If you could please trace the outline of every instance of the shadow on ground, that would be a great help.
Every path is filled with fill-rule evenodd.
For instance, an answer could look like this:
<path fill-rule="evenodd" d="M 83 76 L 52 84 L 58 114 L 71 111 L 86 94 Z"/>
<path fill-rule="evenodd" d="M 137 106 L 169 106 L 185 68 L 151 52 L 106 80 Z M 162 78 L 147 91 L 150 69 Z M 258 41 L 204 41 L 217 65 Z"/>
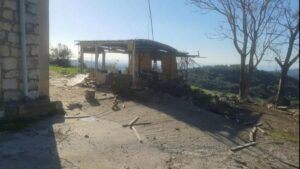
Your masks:
<path fill-rule="evenodd" d="M 64 116 L 60 115 L 55 115 L 55 116 L 26 125 L 24 128 L 16 130 L 0 131 L 0 168 L 11 169 L 36 169 L 40 168 L 47 169 L 62 169 L 61 161 L 58 154 L 58 148 L 56 144 L 56 137 L 59 137 L 59 133 L 53 129 L 53 124 L 60 123 L 64 123 Z"/>
<path fill-rule="evenodd" d="M 258 123 L 261 117 L 261 114 L 252 112 L 246 109 L 240 108 L 234 108 L 227 111 L 235 111 L 229 116 L 225 116 L 224 114 L 208 111 L 206 106 L 198 106 L 198 108 L 190 103 L 193 101 L 185 101 L 182 99 L 171 97 L 169 95 L 157 92 L 153 92 L 150 94 L 146 92 L 136 92 L 127 97 L 131 99 L 150 108 L 155 109 L 172 117 L 179 121 L 186 123 L 190 126 L 206 132 L 211 136 L 217 140 L 229 146 L 240 144 L 240 139 L 238 139 L 239 133 L 252 126 Z"/>

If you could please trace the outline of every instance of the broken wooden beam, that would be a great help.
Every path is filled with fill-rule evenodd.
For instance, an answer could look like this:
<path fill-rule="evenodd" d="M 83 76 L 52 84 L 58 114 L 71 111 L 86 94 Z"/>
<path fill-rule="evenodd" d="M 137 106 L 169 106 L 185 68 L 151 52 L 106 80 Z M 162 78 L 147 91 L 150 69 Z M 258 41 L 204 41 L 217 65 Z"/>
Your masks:
<path fill-rule="evenodd" d="M 258 130 L 264 134 L 266 133 L 265 130 L 264 131 L 261 127 L 257 127 Z"/>
<path fill-rule="evenodd" d="M 82 116 L 64 116 L 64 118 L 70 118 L 68 119 L 75 118 L 88 118 L 92 116 L 84 115 Z"/>
<path fill-rule="evenodd" d="M 249 135 L 249 141 L 252 142 L 256 141 L 256 135 L 257 127 L 256 126 L 254 127 L 253 128 L 250 132 Z"/>
<path fill-rule="evenodd" d="M 140 143 L 144 143 L 143 142 L 139 134 L 135 128 L 135 127 L 132 126 L 131 128 L 134 132 L 136 136 Z"/>
<path fill-rule="evenodd" d="M 139 119 L 139 117 L 135 117 L 132 121 L 127 124 L 121 125 L 124 127 L 129 127 L 127 126 L 131 127 L 133 127 L 131 126 L 135 124 L 133 123 L 136 123 Z"/>
<path fill-rule="evenodd" d="M 252 146 L 256 144 L 256 142 L 250 142 L 248 143 L 234 147 L 231 148 L 231 151 L 237 151 L 245 148 L 248 147 Z"/>

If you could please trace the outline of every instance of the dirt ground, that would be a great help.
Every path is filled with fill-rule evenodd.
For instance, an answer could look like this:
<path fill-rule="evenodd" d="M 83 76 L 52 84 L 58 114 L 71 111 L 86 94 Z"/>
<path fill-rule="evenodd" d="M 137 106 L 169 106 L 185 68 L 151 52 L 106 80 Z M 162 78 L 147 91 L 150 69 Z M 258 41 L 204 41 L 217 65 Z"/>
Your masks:
<path fill-rule="evenodd" d="M 18 132 L 5 131 L 0 133 L 0 169 L 7 169 L 49 169 L 65 168 L 70 169 L 194 169 L 234 168 L 269 169 L 296 168 L 299 164 L 299 142 L 282 138 L 277 134 L 285 132 L 299 139 L 299 117 L 294 115 L 275 112 L 249 105 L 245 105 L 257 115 L 255 123 L 261 122 L 266 133 L 257 133 L 257 145 L 235 152 L 230 151 L 231 147 L 248 142 L 248 135 L 253 126 L 245 126 L 217 114 L 205 111 L 193 105 L 191 101 L 173 97 L 169 95 L 151 90 L 136 91 L 127 98 L 121 98 L 116 109 L 112 110 L 114 96 L 108 89 L 100 88 L 96 93 L 96 100 L 90 101 L 85 100 L 84 94 L 87 88 L 77 86 L 69 87 L 65 85 L 69 78 L 50 71 L 50 95 L 52 101 L 59 100 L 63 103 L 67 116 L 81 116 L 88 115 L 88 118 L 69 118 L 59 115 L 37 122 Z M 140 117 L 135 127 L 143 142 L 139 142 L 133 130 L 122 125 L 127 124 L 136 117 Z M 71 109 L 69 105 L 75 105 Z"/>

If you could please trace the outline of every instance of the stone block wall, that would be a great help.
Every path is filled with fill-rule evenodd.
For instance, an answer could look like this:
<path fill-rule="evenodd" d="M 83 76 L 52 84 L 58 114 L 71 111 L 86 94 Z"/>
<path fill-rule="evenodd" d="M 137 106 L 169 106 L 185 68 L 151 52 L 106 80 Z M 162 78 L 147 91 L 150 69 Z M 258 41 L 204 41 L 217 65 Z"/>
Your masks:
<path fill-rule="evenodd" d="M 19 0 L 0 0 L 0 101 L 21 100 L 23 97 L 22 63 L 21 56 L 20 26 L 19 7 Z M 48 54 L 49 50 L 45 52 L 40 49 L 48 50 L 44 47 L 46 42 L 42 42 L 41 39 L 50 41 L 44 36 L 49 37 L 46 30 L 46 34 L 40 30 L 41 24 L 43 19 L 47 22 L 49 18 L 41 18 L 41 16 L 48 16 L 48 14 L 44 15 L 41 15 L 42 10 L 40 9 L 41 3 L 45 3 L 45 0 L 25 0 L 26 8 L 26 36 L 27 58 L 28 81 L 29 95 L 32 98 L 38 98 L 40 95 L 40 76 L 46 73 L 41 71 L 41 67 L 48 67 L 48 65 L 40 65 L 39 62 L 42 58 L 47 59 L 47 57 L 41 55 L 42 52 Z M 46 44 L 50 44 L 47 41 Z M 48 12 L 47 10 L 43 12 Z"/>

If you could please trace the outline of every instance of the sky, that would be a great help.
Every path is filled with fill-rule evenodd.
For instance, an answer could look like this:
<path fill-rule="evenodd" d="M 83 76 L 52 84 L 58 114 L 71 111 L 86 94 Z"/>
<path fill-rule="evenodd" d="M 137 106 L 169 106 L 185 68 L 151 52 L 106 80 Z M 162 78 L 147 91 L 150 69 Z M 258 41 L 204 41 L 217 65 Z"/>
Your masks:
<path fill-rule="evenodd" d="M 130 39 L 151 39 L 151 34 L 148 5 L 147 0 L 50 0 L 50 47 L 54 47 L 59 43 L 65 44 L 72 50 L 74 59 L 78 57 L 78 46 L 75 45 L 75 40 L 107 40 Z M 188 2 L 188 0 L 151 0 L 151 4 L 154 32 L 154 40 L 167 44 L 181 51 L 189 52 L 191 54 L 197 54 L 199 50 L 200 56 L 208 57 L 195 60 L 201 65 L 232 64 L 239 64 L 240 58 L 233 45 L 230 40 L 221 40 L 212 38 L 218 30 L 219 25 L 223 23 L 223 17 L 214 13 L 205 13 Z M 275 62 L 262 62 L 258 68 L 268 70 L 280 69 Z M 107 57 L 111 61 L 119 59 L 122 62 L 126 62 L 127 57 L 122 57 L 112 54 Z M 92 58 L 92 56 L 87 56 L 87 58 Z"/>

